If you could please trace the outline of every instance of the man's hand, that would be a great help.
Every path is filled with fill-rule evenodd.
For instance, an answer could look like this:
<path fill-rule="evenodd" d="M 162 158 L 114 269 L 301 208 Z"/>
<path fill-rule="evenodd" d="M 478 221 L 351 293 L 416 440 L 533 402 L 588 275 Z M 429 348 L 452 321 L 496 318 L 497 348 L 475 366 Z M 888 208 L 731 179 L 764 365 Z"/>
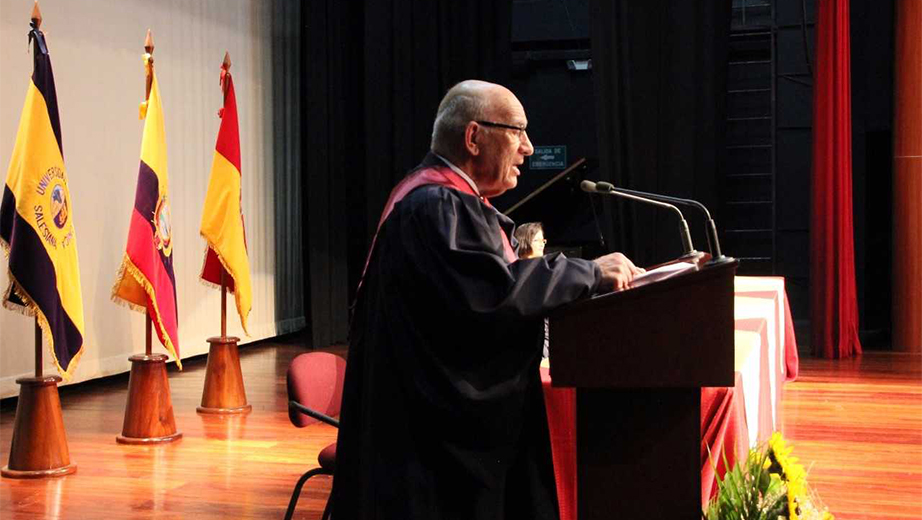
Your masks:
<path fill-rule="evenodd" d="M 626 289 L 635 276 L 646 271 L 637 267 L 624 255 L 616 252 L 595 259 L 594 262 L 601 268 L 602 274 L 603 284 L 613 285 L 615 290 Z"/>

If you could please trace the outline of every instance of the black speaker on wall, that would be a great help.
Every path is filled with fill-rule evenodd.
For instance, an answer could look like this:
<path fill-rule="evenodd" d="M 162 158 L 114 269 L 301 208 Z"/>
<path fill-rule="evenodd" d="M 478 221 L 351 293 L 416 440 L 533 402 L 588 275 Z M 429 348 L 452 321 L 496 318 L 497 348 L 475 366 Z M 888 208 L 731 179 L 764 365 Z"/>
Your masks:
<path fill-rule="evenodd" d="M 514 0 L 513 5 L 511 38 L 514 45 L 518 43 L 539 42 L 563 42 L 589 39 L 589 15 L 588 0 Z"/>

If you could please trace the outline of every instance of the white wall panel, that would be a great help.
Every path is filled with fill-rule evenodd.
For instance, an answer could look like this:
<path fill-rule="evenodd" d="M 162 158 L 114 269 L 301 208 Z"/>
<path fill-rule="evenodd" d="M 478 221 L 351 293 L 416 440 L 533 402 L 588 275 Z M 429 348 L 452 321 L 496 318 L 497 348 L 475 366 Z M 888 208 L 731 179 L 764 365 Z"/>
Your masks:
<path fill-rule="evenodd" d="M 113 303 L 109 296 L 124 251 L 137 178 L 143 122 L 138 119 L 138 106 L 144 94 L 143 43 L 147 28 L 153 29 L 155 67 L 160 85 L 166 129 L 181 351 L 183 358 L 208 352 L 205 338 L 219 334 L 219 292 L 198 282 L 205 244 L 197 233 L 219 124 L 217 114 L 223 100 L 217 78 L 225 50 L 231 54 L 240 122 L 244 209 L 255 301 L 249 319 L 251 337 L 244 336 L 230 295 L 228 299 L 228 333 L 242 337 L 244 343 L 295 330 L 305 325 L 302 297 L 300 174 L 300 3 L 296 1 L 224 0 L 42 0 L 43 24 L 55 74 L 65 160 L 73 203 L 86 321 L 86 351 L 79 363 L 73 383 L 129 370 L 128 356 L 144 351 L 144 316 Z M 26 43 L 32 0 L 0 0 L 0 173 L 4 181 L 31 72 L 32 58 Z M 18 394 L 15 378 L 33 374 L 32 319 L 0 308 L 0 398 Z M 0 258 L 0 288 L 8 285 L 6 258 Z M 45 373 L 55 373 L 46 353 Z M 155 352 L 166 352 L 155 338 Z"/>

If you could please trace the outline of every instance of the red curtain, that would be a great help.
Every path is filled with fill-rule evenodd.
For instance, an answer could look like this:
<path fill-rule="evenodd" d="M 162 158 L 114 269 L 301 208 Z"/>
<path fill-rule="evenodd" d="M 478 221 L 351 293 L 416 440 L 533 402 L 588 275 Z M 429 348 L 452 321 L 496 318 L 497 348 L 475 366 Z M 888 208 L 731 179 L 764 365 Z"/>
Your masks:
<path fill-rule="evenodd" d="M 818 9 L 816 45 L 816 75 L 814 85 L 814 120 L 811 243 L 811 302 L 812 346 L 815 354 L 827 358 L 843 358 L 862 353 L 858 335 L 858 319 L 855 280 L 853 227 L 852 186 L 849 0 L 820 0 Z"/>

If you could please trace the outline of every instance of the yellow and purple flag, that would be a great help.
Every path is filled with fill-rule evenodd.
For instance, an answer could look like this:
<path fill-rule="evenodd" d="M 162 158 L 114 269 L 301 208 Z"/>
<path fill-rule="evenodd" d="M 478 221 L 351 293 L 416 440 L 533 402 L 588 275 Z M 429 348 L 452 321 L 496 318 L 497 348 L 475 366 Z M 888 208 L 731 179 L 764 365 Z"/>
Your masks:
<path fill-rule="evenodd" d="M 43 33 L 39 29 L 41 17 L 35 12 L 29 39 L 33 45 L 33 73 L 22 113 L 0 205 L 0 244 L 8 251 L 10 284 L 3 296 L 3 306 L 35 317 L 42 333 L 44 343 L 50 347 L 55 366 L 64 378 L 69 380 L 84 349 L 84 317 L 72 204 L 61 144 L 61 131 L 52 68 Z"/>
<path fill-rule="evenodd" d="M 200 231 L 207 244 L 207 248 L 200 279 L 219 286 L 224 272 L 227 289 L 234 293 L 237 308 L 243 328 L 247 331 L 246 320 L 252 305 L 252 296 L 244 221 L 241 206 L 241 166 L 238 121 L 234 85 L 229 71 L 229 58 L 225 56 L 225 61 L 222 66 L 220 82 L 224 92 L 224 107 L 219 113 L 221 120 L 208 190 L 206 195 Z"/>
<path fill-rule="evenodd" d="M 152 45 L 144 56 L 145 67 L 150 87 L 148 100 L 141 105 L 141 117 L 145 118 L 135 202 L 131 215 L 126 252 L 111 295 L 115 301 L 127 303 L 132 309 L 148 313 L 160 341 L 172 355 L 180 369 L 182 368 L 179 352 L 177 308 L 173 258 L 172 228 L 168 197 L 167 155 L 163 116 L 158 84 L 151 55 Z"/>

